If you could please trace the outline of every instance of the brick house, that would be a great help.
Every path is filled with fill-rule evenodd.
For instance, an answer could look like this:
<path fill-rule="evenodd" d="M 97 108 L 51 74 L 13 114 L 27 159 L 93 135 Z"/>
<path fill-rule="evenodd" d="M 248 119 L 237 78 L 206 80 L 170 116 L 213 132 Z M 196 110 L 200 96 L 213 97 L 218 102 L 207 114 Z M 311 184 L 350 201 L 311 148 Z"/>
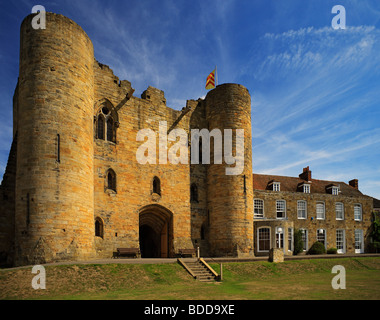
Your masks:
<path fill-rule="evenodd" d="M 323 242 L 326 249 L 337 248 L 339 253 L 362 253 L 368 250 L 369 240 L 368 231 L 370 227 L 373 202 L 372 198 L 362 194 L 358 188 L 358 180 L 352 180 L 347 184 L 343 182 L 328 181 L 313 179 L 309 166 L 297 177 L 293 177 L 253 174 L 254 202 L 254 224 L 255 256 L 268 255 L 270 247 L 283 248 L 285 255 L 291 255 L 293 251 L 293 244 L 294 230 L 302 229 L 305 253 L 315 241 Z"/>

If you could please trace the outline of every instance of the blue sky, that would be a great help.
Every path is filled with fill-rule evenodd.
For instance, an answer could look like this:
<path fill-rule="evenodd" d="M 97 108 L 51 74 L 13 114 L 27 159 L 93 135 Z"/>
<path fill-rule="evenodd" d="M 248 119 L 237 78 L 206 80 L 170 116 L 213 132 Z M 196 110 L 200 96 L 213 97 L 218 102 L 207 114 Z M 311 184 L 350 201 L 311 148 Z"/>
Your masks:
<path fill-rule="evenodd" d="M 0 0 L 0 39 L 0 93 L 2 98 L 0 102 L 0 178 L 5 170 L 12 138 L 12 99 L 18 76 L 19 30 L 23 18 L 31 12 L 33 6 L 39 4 L 45 6 L 46 10 L 65 15 L 81 25 L 93 42 L 97 60 L 110 66 L 121 80 L 130 80 L 138 96 L 150 85 L 164 90 L 168 105 L 175 109 L 182 109 L 188 100 L 206 96 L 205 84 L 206 78 L 217 64 L 219 83 L 239 83 L 247 87 L 252 96 L 253 142 L 253 171 L 257 173 L 298 176 L 303 167 L 310 166 L 314 178 L 347 182 L 355 178 L 359 179 L 359 188 L 363 193 L 380 198 L 380 1 L 374 0 L 256 0 L 211 0 L 207 1 L 163 0 L 121 0 L 31 1 L 27 0 L 11 1 Z M 347 29 L 335 31 L 331 26 L 333 5 L 345 6 Z"/>

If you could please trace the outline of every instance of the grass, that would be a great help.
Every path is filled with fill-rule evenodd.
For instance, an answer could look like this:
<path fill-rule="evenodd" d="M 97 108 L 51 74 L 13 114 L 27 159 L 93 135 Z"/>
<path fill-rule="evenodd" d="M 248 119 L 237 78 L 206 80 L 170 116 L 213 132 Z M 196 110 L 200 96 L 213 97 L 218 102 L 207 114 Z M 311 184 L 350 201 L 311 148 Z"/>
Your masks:
<path fill-rule="evenodd" d="M 209 284 L 196 281 L 178 264 L 145 265 L 129 264 L 53 266 L 46 268 L 46 290 L 34 290 L 31 286 L 31 282 L 34 276 L 31 272 L 31 268 L 8 270 L 0 270 L 0 299 L 17 300 L 21 299 L 68 300 L 217 300 L 268 300 L 272 299 L 291 300 L 301 299 L 320 300 L 340 300 L 353 299 L 357 300 L 366 299 L 376 300 L 380 299 L 380 258 L 347 258 L 343 259 L 292 260 L 279 264 L 264 262 L 228 263 L 223 264 L 223 282 Z M 343 265 L 346 269 L 346 290 L 332 290 L 331 282 L 334 276 L 331 272 L 333 265 Z M 220 270 L 220 264 L 210 264 L 219 274 Z"/>

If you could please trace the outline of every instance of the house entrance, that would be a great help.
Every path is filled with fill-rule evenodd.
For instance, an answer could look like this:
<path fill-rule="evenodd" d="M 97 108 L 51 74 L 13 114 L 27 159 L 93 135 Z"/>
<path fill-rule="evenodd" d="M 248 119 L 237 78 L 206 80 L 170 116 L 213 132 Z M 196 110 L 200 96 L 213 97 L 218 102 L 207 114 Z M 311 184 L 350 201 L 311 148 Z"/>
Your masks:
<path fill-rule="evenodd" d="M 139 237 L 141 256 L 143 258 L 169 258 L 172 250 L 172 214 L 169 210 L 157 205 L 154 205 L 145 207 L 140 211 L 139 220 Z"/>

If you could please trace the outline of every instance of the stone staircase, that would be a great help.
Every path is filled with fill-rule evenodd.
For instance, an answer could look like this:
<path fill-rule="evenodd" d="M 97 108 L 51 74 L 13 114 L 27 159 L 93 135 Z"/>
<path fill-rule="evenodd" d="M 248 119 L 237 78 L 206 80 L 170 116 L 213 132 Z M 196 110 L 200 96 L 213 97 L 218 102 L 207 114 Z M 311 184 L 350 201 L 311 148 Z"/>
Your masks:
<path fill-rule="evenodd" d="M 181 259 L 178 259 L 178 262 L 196 279 L 202 282 L 213 282 L 217 281 L 219 277 L 213 269 L 206 263 L 205 263 L 203 259 L 198 259 L 190 261 L 185 261 Z"/>

